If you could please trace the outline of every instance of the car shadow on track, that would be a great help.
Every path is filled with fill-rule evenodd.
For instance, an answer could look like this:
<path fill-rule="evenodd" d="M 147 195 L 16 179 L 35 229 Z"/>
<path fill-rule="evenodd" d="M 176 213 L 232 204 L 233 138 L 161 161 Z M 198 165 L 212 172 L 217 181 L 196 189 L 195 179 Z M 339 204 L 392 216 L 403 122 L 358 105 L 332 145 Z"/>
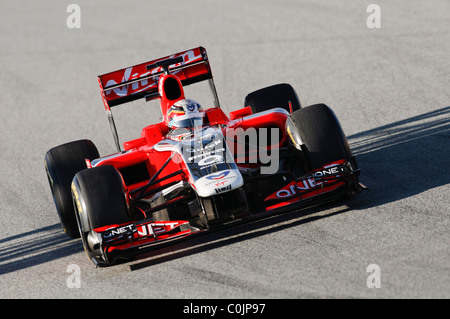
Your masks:
<path fill-rule="evenodd" d="M 351 202 L 361 208 L 374 207 L 413 196 L 434 188 L 449 184 L 450 180 L 449 166 L 450 162 L 450 106 L 439 109 L 363 132 L 348 136 L 349 143 L 353 152 L 356 156 L 362 172 L 361 181 L 371 188 L 370 200 L 356 198 Z"/>
<path fill-rule="evenodd" d="M 273 233 L 292 227 L 350 211 L 350 209 L 342 203 L 336 202 L 285 213 L 271 216 L 219 230 L 196 237 L 174 245 L 152 251 L 148 253 L 138 256 L 136 263 L 130 265 L 131 270 L 138 270 L 143 268 L 207 251 Z M 324 209 L 328 212 L 323 213 Z"/>
<path fill-rule="evenodd" d="M 31 267 L 73 254 L 78 253 L 83 251 L 82 241 L 70 239 L 62 230 L 59 224 L 49 226 L 45 227 L 6 238 L 0 239 L 0 276 L 8 273 L 13 272 Z"/>
<path fill-rule="evenodd" d="M 361 194 L 346 202 L 331 204 L 273 216 L 253 222 L 226 229 L 189 240 L 169 247 L 156 250 L 138 257 L 138 260 L 130 265 L 130 270 L 136 270 L 232 244 L 276 232 L 320 219 L 351 211 L 353 209 L 363 209 L 378 206 L 412 196 L 433 188 L 445 185 L 450 183 L 450 176 L 448 169 L 450 154 L 450 106 L 441 109 L 349 136 L 348 140 L 362 171 L 360 180 L 371 189 L 370 193 Z"/>

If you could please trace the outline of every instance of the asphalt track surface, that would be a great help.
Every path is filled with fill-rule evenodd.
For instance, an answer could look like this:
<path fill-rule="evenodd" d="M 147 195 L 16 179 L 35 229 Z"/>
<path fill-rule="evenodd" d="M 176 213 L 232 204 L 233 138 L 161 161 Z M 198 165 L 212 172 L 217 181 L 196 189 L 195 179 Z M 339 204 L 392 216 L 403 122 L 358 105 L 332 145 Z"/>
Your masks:
<path fill-rule="evenodd" d="M 450 4 L 447 0 L 423 1 L 376 1 L 381 9 L 381 29 L 367 28 L 367 6 L 373 1 L 233 1 L 75 1 L 81 8 L 81 28 L 69 29 L 66 24 L 68 1 L 21 1 L 1 0 L 0 5 L 0 162 L 0 298 L 425 298 L 450 298 L 450 292 L 450 161 Z M 96 75 L 200 45 L 207 48 L 222 108 L 227 112 L 240 108 L 247 93 L 272 84 L 287 82 L 295 87 L 304 106 L 322 102 L 331 106 L 339 118 L 362 170 L 361 181 L 372 189 L 348 202 L 281 215 L 189 240 L 135 261 L 96 270 L 84 253 L 81 242 L 67 238 L 60 228 L 44 170 L 44 154 L 50 147 L 81 138 L 92 139 L 103 155 L 114 153 L 115 148 L 99 92 Z M 139 136 L 141 127 L 156 121 L 159 116 L 157 105 L 137 102 L 117 108 L 118 129 L 123 141 Z M 378 265 L 380 288 L 368 288 L 370 265 Z M 79 268 L 80 288 L 70 288 L 73 279 L 70 264 Z"/>

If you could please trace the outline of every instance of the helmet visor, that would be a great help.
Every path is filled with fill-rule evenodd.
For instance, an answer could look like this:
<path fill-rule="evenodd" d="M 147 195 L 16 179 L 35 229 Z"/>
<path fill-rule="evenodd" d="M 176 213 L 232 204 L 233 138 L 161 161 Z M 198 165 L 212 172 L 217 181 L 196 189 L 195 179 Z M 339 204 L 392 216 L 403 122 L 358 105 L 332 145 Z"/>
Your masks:
<path fill-rule="evenodd" d="M 204 113 L 198 113 L 194 114 L 188 114 L 175 117 L 169 122 L 169 126 L 171 127 L 184 128 L 190 128 L 199 127 L 203 125 L 203 119 Z"/>

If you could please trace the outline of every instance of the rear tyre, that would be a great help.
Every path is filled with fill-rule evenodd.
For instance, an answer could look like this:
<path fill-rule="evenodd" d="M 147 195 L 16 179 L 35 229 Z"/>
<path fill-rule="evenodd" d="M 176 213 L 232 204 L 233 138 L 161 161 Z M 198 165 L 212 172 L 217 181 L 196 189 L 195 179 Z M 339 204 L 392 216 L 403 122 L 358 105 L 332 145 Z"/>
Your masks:
<path fill-rule="evenodd" d="M 71 192 L 71 182 L 76 173 L 87 168 L 85 159 L 92 160 L 99 157 L 99 153 L 94 143 L 89 140 L 80 140 L 61 145 L 51 149 L 45 154 L 45 167 L 52 194 L 60 222 L 66 234 L 73 238 L 79 238 L 79 234 L 73 204 Z"/>
<path fill-rule="evenodd" d="M 331 162 L 343 159 L 351 161 L 357 168 L 345 135 L 337 118 L 331 108 L 324 104 L 317 104 L 300 109 L 289 115 L 286 124 L 286 129 L 291 139 L 296 146 L 301 148 L 308 170 L 313 170 L 318 169 Z"/>
<path fill-rule="evenodd" d="M 267 87 L 253 92 L 247 95 L 244 101 L 244 107 L 250 106 L 253 114 L 264 111 L 274 108 L 282 108 L 290 113 L 295 111 L 301 108 L 301 105 L 298 97 L 294 89 L 290 84 L 283 83 Z"/>
<path fill-rule="evenodd" d="M 98 250 L 98 239 L 90 236 L 91 231 L 97 228 L 110 225 L 126 223 L 130 221 L 127 204 L 125 197 L 125 189 L 121 175 L 113 166 L 105 165 L 81 171 L 75 175 L 72 184 L 72 188 L 73 204 L 75 208 L 79 230 L 84 247 L 89 258 L 99 257 L 101 254 Z"/>

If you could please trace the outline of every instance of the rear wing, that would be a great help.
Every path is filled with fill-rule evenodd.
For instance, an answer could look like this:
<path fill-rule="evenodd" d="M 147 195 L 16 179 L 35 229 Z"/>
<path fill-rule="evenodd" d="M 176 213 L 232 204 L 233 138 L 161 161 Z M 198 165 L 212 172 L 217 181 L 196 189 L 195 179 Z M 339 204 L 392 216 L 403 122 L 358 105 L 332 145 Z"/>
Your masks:
<path fill-rule="evenodd" d="M 180 80 L 183 86 L 210 79 L 212 80 L 212 75 L 205 47 L 198 47 L 193 49 L 181 52 L 165 57 L 108 73 L 98 76 L 102 96 L 106 111 L 110 111 L 111 107 L 142 98 L 144 98 L 148 101 L 159 97 L 158 88 L 158 78 L 163 73 L 170 73 L 176 75 Z"/>
<path fill-rule="evenodd" d="M 154 60 L 115 71 L 98 76 L 103 101 L 118 152 L 121 152 L 119 138 L 113 116 L 111 111 L 111 107 L 142 98 L 144 98 L 148 101 L 160 97 L 158 87 L 158 83 L 160 75 L 169 73 L 177 76 L 183 86 L 189 85 L 201 81 L 208 80 L 210 88 L 213 94 L 214 102 L 215 106 L 220 108 L 217 92 L 214 83 L 205 47 L 198 47 L 192 49 Z"/>

